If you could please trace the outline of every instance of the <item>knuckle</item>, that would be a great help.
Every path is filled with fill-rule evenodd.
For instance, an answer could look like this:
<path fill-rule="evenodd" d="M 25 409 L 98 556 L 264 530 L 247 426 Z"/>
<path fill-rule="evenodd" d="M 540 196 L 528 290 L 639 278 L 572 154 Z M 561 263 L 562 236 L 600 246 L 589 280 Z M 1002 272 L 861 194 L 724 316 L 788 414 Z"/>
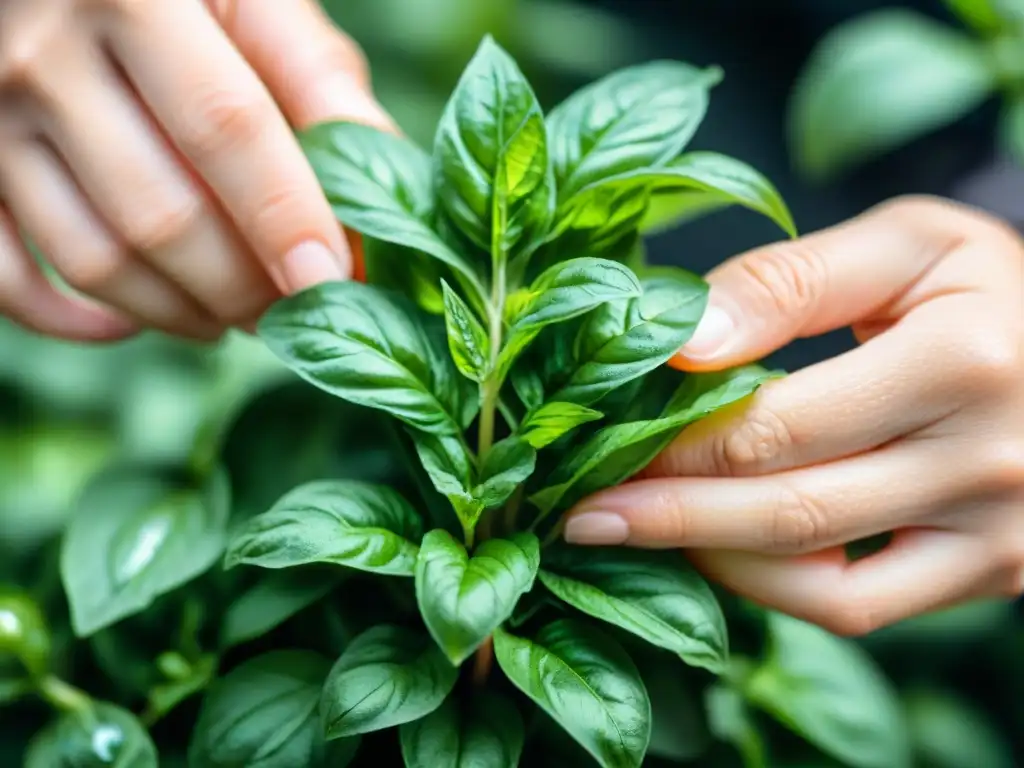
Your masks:
<path fill-rule="evenodd" d="M 769 544 L 774 550 L 784 554 L 799 554 L 814 550 L 827 540 L 829 533 L 828 513 L 824 503 L 807 493 L 785 484 L 782 489 L 771 518 L 770 529 L 768 533 Z"/>
<path fill-rule="evenodd" d="M 1024 371 L 1024 358 L 1019 341 L 1008 330 L 993 323 L 992 332 L 972 334 L 970 342 L 960 347 L 964 357 L 959 368 L 961 374 L 976 392 L 986 396 L 1009 391 L 1018 386 Z"/>
<path fill-rule="evenodd" d="M 61 261 L 57 266 L 58 271 L 67 283 L 78 291 L 92 295 L 100 295 L 119 277 L 127 262 L 128 256 L 116 247 L 100 248 Z"/>
<path fill-rule="evenodd" d="M 256 92 L 221 88 L 209 85 L 194 94 L 193 101 L 182 113 L 190 116 L 183 128 L 179 140 L 186 155 L 195 158 L 206 158 L 254 143 L 263 132 L 269 108 L 264 96 Z"/>
<path fill-rule="evenodd" d="M 775 246 L 755 253 L 740 263 L 755 288 L 755 298 L 773 305 L 781 314 L 800 316 L 815 308 L 828 288 L 828 271 L 824 259 L 819 251 L 807 242 L 796 241 Z"/>
<path fill-rule="evenodd" d="M 716 438 L 714 447 L 715 459 L 719 473 L 725 475 L 740 476 L 752 474 L 776 462 L 792 450 L 794 443 L 793 434 L 784 420 L 772 410 L 762 406 L 755 407 L 735 429 L 724 433 Z"/>
<path fill-rule="evenodd" d="M 26 33 L 19 35 L 4 36 L 0 41 L 0 84 L 14 88 L 32 88 L 37 85 L 44 68 L 43 60 L 49 45 L 45 35 Z"/>
<path fill-rule="evenodd" d="M 1013 438 L 990 442 L 982 449 L 981 464 L 981 480 L 989 491 L 996 493 L 1012 493 L 1024 490 L 1024 437 Z"/>
<path fill-rule="evenodd" d="M 185 196 L 179 201 L 146 208 L 125 219 L 125 237 L 132 248 L 141 253 L 157 252 L 180 241 L 196 227 L 203 214 L 204 206 L 199 200 L 190 196 Z"/>

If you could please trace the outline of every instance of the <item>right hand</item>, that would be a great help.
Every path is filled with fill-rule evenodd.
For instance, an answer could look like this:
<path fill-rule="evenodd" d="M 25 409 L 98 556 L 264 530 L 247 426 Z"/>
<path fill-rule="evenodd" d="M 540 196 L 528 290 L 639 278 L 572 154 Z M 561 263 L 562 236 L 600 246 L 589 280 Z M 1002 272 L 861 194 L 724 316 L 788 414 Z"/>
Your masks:
<path fill-rule="evenodd" d="M 23 326 L 48 335 L 77 340 L 114 340 L 145 326 L 196 339 L 215 339 L 229 326 L 249 326 L 275 299 L 321 281 L 350 276 L 352 252 L 291 130 L 329 119 L 349 119 L 393 130 L 391 121 L 371 95 L 367 66 L 358 47 L 332 24 L 313 0 L 0 0 L 0 311 Z M 21 242 L 22 233 L 35 243 L 63 279 L 91 301 L 61 292 L 47 280 Z"/>

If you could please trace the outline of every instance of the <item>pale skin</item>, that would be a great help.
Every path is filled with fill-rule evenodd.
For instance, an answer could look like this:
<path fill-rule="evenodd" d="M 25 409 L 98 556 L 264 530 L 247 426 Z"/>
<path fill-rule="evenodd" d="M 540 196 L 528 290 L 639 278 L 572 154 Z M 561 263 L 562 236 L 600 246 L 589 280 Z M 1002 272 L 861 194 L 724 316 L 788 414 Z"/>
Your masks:
<path fill-rule="evenodd" d="M 856 350 L 771 383 L 750 400 L 688 430 L 637 480 L 585 500 L 569 513 L 564 534 L 574 543 L 683 548 L 702 572 L 745 596 L 845 634 L 860 634 L 909 616 L 979 596 L 1020 594 L 1024 585 L 1024 244 L 1011 228 L 974 210 L 934 199 L 905 199 L 886 204 L 836 228 L 741 255 L 711 273 L 711 307 L 693 340 L 672 364 L 683 370 L 712 370 L 759 359 L 794 339 L 850 325 L 861 344 Z M 294 130 L 329 119 L 355 120 L 392 131 L 396 127 L 372 96 L 367 67 L 357 46 L 327 20 L 313 0 L 0 0 L 0 311 L 25 328 L 82 342 L 114 340 L 148 327 L 194 339 L 215 339 L 231 326 L 248 327 L 275 299 L 313 284 L 352 276 L 354 240 L 341 232 L 294 137 Z M 852 565 L 843 560 L 841 544 L 891 529 L 897 536 L 889 550 Z M 52 287 L 21 244 L 20 232 L 34 242 L 76 294 Z"/>

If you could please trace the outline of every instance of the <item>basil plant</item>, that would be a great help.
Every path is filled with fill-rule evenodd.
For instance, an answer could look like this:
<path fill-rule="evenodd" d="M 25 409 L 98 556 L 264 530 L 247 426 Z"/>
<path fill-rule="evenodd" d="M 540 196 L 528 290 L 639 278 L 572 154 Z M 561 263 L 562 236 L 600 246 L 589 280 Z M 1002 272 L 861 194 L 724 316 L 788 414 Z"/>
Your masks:
<path fill-rule="evenodd" d="M 641 244 L 644 233 L 732 204 L 759 212 L 793 235 L 793 220 L 773 186 L 752 167 L 717 153 L 685 150 L 705 114 L 720 71 L 665 60 L 621 70 L 575 93 L 546 115 L 512 58 L 485 38 L 450 98 L 430 153 L 401 137 L 349 122 L 318 125 L 300 138 L 341 223 L 364 237 L 366 280 L 323 284 L 277 302 L 261 319 L 257 334 L 289 374 L 231 411 L 223 435 L 185 467 L 121 465 L 99 474 L 85 489 L 64 535 L 59 559 L 73 635 L 89 644 L 91 663 L 112 681 L 81 691 L 30 654 L 35 669 L 18 691 L 37 692 L 62 714 L 33 740 L 28 768 L 93 764 L 149 768 L 161 764 L 202 768 L 341 768 L 349 764 L 505 768 L 521 765 L 797 765 L 784 755 L 812 755 L 804 764 L 899 768 L 910 761 L 899 701 L 860 648 L 807 624 L 716 594 L 679 552 L 571 547 L 560 540 L 562 514 L 587 494 L 629 480 L 688 425 L 747 398 L 775 373 L 756 366 L 687 377 L 664 365 L 692 336 L 707 304 L 708 285 L 684 269 L 647 266 Z M 784 752 L 772 753 L 775 734 L 789 730 Z"/>

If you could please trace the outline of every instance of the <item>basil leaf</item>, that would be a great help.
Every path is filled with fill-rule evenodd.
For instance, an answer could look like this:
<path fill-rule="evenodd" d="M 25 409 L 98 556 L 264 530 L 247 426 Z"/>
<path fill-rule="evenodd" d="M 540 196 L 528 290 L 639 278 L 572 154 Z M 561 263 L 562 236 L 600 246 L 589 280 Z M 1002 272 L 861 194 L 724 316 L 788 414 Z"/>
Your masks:
<path fill-rule="evenodd" d="M 479 500 L 484 509 L 502 505 L 512 494 L 534 471 L 536 460 L 536 451 L 528 442 L 513 435 L 493 445 L 484 457 L 480 472 L 480 481 L 473 491 L 474 497 Z"/>
<path fill-rule="evenodd" d="M 104 765 L 119 768 L 157 768 L 159 761 L 156 748 L 142 724 L 131 713 L 111 704 L 99 702 L 88 712 L 65 714 L 36 734 L 25 753 L 24 768 L 99 768 Z"/>
<path fill-rule="evenodd" d="M 449 698 L 441 707 L 422 719 L 400 727 L 401 750 L 406 768 L 517 768 L 523 748 L 525 733 L 521 716 L 515 706 L 506 698 L 492 693 L 482 692 L 474 695 L 462 708 L 454 698 Z"/>
<path fill-rule="evenodd" d="M 590 198 L 610 188 L 647 188 L 656 196 L 677 200 L 681 216 L 690 217 L 696 208 L 719 209 L 735 204 L 767 216 L 791 237 L 797 237 L 796 228 L 787 205 L 773 184 L 758 171 L 742 161 L 715 152 L 691 152 L 681 156 L 661 168 L 640 169 L 611 178 L 583 191 L 575 198 L 567 202 L 567 206 L 591 206 Z M 664 210 L 673 202 L 663 203 L 661 226 L 666 224 Z"/>
<path fill-rule="evenodd" d="M 546 486 L 532 495 L 530 499 L 544 514 L 556 508 L 567 508 L 583 498 L 601 489 L 619 484 L 641 470 L 673 440 L 684 427 L 753 394 L 764 382 L 779 375 L 756 366 L 745 366 L 722 372 L 688 375 L 659 418 L 613 425 L 602 429 L 584 444 L 571 451 L 546 480 Z"/>
<path fill-rule="evenodd" d="M 456 437 L 412 433 L 411 435 L 420 461 L 436 490 L 448 499 L 462 524 L 465 531 L 472 531 L 483 508 L 481 501 L 473 495 L 474 473 L 473 460 L 463 440 Z"/>
<path fill-rule="evenodd" d="M 708 726 L 704 697 L 704 682 L 676 656 L 651 650 L 640 652 L 633 656 L 652 704 L 652 719 L 651 736 L 648 757 L 658 757 L 678 763 L 696 761 L 708 751 L 712 743 L 712 736 Z"/>
<path fill-rule="evenodd" d="M 650 702 L 635 666 L 623 649 L 607 636 L 579 621 L 564 619 L 548 624 L 531 640 L 512 635 L 500 629 L 494 635 L 495 654 L 499 664 L 511 682 L 557 722 L 605 768 L 637 768 L 642 765 L 650 737 L 651 713 Z"/>
<path fill-rule="evenodd" d="M 627 171 L 664 164 L 678 155 L 694 135 L 707 110 L 710 89 L 720 81 L 722 74 L 718 68 L 700 69 L 679 62 L 657 61 L 620 70 L 576 92 L 552 111 L 548 118 L 548 139 L 560 204 L 591 184 Z"/>
<path fill-rule="evenodd" d="M 437 129 L 434 148 L 435 188 L 438 199 L 449 220 L 474 244 L 494 256 L 514 257 L 528 251 L 546 235 L 554 205 L 554 186 L 549 168 L 543 115 L 533 91 L 511 57 L 488 35 L 466 68 L 445 109 Z"/>
<path fill-rule="evenodd" d="M 962 20 L 978 31 L 987 36 L 1001 31 L 1005 28 L 1012 27 L 1014 22 L 1019 24 L 1024 21 L 1024 4 L 1017 0 L 945 0 L 945 4 Z"/>
<path fill-rule="evenodd" d="M 348 227 L 370 237 L 425 253 L 449 266 L 463 277 L 482 298 L 487 295 L 477 271 L 464 257 L 449 247 L 430 225 L 434 214 L 430 158 L 426 153 L 407 139 L 363 125 L 352 123 L 332 122 L 316 125 L 299 135 L 300 142 L 338 219 Z"/>
<path fill-rule="evenodd" d="M 739 691 L 720 683 L 709 686 L 705 694 L 705 703 L 710 728 L 715 737 L 734 746 L 742 756 L 744 768 L 771 768 L 764 741 L 750 710 Z"/>
<path fill-rule="evenodd" d="M 546 326 L 578 317 L 607 302 L 641 296 L 642 291 L 640 282 L 628 268 L 616 262 L 605 259 L 585 257 L 559 262 L 539 276 L 520 299 L 517 309 L 510 318 L 506 346 L 501 355 L 499 370 L 506 370 L 518 355 L 536 336 Z"/>
<path fill-rule="evenodd" d="M 581 349 L 576 369 L 567 383 L 549 399 L 591 405 L 610 392 L 660 366 L 677 353 L 693 334 L 707 304 L 708 286 L 702 278 L 677 269 L 673 276 L 661 276 L 645 280 L 642 297 L 613 305 L 607 305 L 607 314 L 596 312 L 593 321 L 585 325 L 578 344 Z"/>
<path fill-rule="evenodd" d="M 227 608 L 221 621 L 220 632 L 220 645 L 222 649 L 227 649 L 264 635 L 328 594 L 342 579 L 342 573 L 317 567 L 296 567 L 278 571 L 272 571 L 263 576 L 253 587 L 231 602 Z"/>
<path fill-rule="evenodd" d="M 359 744 L 358 738 L 326 744 L 320 732 L 318 710 L 321 688 L 330 668 L 329 660 L 313 652 L 301 650 L 276 650 L 248 660 L 214 683 L 205 697 L 193 731 L 189 751 L 190 768 L 321 768 L 343 768 L 354 756 Z"/>
<path fill-rule="evenodd" d="M 155 465 L 125 464 L 100 473 L 85 487 L 72 513 L 61 545 L 60 572 L 70 605 L 72 626 L 77 637 L 86 637 L 146 608 L 158 597 L 198 577 L 216 563 L 224 550 L 230 505 L 230 492 L 226 476 L 218 471 L 201 486 L 179 470 Z"/>
<path fill-rule="evenodd" d="M 325 283 L 276 302 L 259 322 L 259 333 L 271 350 L 302 378 L 320 388 L 357 405 L 384 410 L 416 429 L 441 434 L 457 433 L 471 422 L 476 408 L 475 388 L 459 374 L 447 353 L 429 333 L 428 318 L 402 298 L 356 282 Z"/>
<path fill-rule="evenodd" d="M 451 288 L 446 281 L 442 281 L 444 310 L 448 343 L 451 356 L 460 372 L 472 381 L 479 382 L 485 378 L 490 369 L 490 342 L 486 331 L 472 311 Z"/>
<path fill-rule="evenodd" d="M 521 438 L 538 450 L 556 441 L 580 425 L 601 419 L 604 415 L 599 411 L 572 403 L 553 401 L 543 405 L 528 415 L 519 428 Z"/>
<path fill-rule="evenodd" d="M 329 480 L 307 483 L 286 494 L 267 512 L 248 521 L 230 543 L 225 559 L 225 567 L 247 564 L 267 568 L 286 568 L 313 563 L 332 563 L 368 572 L 399 576 L 412 576 L 418 551 L 416 543 L 423 534 L 421 518 L 407 501 L 391 488 L 352 480 Z"/>
<path fill-rule="evenodd" d="M 1012 748 L 1005 738 L 984 713 L 967 702 L 945 692 L 928 687 L 913 690 L 903 698 L 916 755 L 921 764 L 941 768 L 975 768 L 980 765 L 989 768 L 1016 768 Z"/>
<path fill-rule="evenodd" d="M 950 123 L 972 111 L 990 96 L 997 82 L 986 48 L 960 31 L 908 9 L 893 8 L 865 14 L 837 28 L 820 42 L 797 84 L 790 107 L 790 131 L 797 161 L 805 173 L 824 181 L 851 166 L 905 144 L 930 131 Z"/>
<path fill-rule="evenodd" d="M 837 637 L 818 627 L 772 611 L 768 616 L 769 650 L 765 663 L 751 675 L 745 686 L 745 695 L 750 702 L 829 755 L 854 768 L 903 768 L 912 764 L 906 721 L 896 694 L 868 654 L 853 642 Z"/>
<path fill-rule="evenodd" d="M 327 739 L 331 740 L 384 729 L 419 719 L 438 708 L 453 688 L 459 671 L 450 664 L 428 635 L 395 626 L 381 625 L 368 630 L 352 640 L 332 668 L 323 688 L 320 710 Z"/>
<path fill-rule="evenodd" d="M 524 533 L 514 534 L 507 539 L 488 539 L 478 546 L 470 558 L 463 546 L 443 530 L 433 530 L 424 537 L 416 569 L 416 594 L 421 614 L 430 633 L 453 665 L 458 666 L 476 650 L 500 624 L 510 617 L 519 598 L 532 588 L 540 562 L 539 542 L 533 534 Z"/>
<path fill-rule="evenodd" d="M 1024 165 L 1024 90 L 1008 101 L 999 120 L 999 136 L 1000 142 L 1006 153 L 1019 164 Z"/>
<path fill-rule="evenodd" d="M 582 612 L 623 629 L 654 645 L 677 654 L 686 663 L 720 675 L 725 670 L 728 660 L 728 639 L 724 615 L 708 584 L 678 552 L 641 551 L 618 548 L 561 547 L 546 554 L 544 570 L 539 573 L 540 582 L 557 597 Z"/>

